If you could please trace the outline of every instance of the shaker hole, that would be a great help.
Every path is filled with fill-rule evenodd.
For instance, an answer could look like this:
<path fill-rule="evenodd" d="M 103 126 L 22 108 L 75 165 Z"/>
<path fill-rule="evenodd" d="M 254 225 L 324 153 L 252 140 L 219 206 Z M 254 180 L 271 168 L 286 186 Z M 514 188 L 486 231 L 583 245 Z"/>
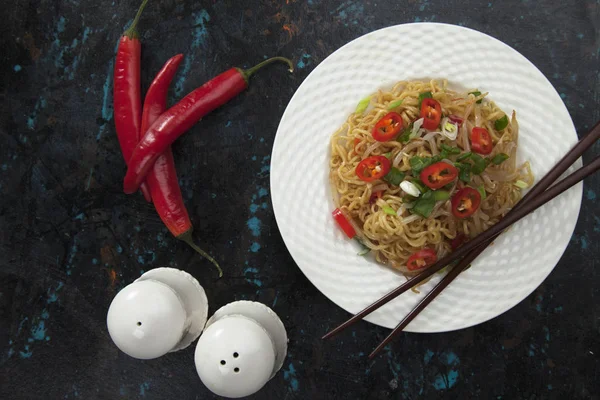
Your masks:
<path fill-rule="evenodd" d="M 142 324 L 142 322 L 138 321 L 137 324 L 137 326 L 141 326 Z"/>
<path fill-rule="evenodd" d="M 234 358 L 238 358 L 239 356 L 240 355 L 236 352 L 234 352 L 233 355 Z"/>
<path fill-rule="evenodd" d="M 222 365 L 226 365 L 226 361 L 225 360 L 221 360 L 220 363 Z"/>
<path fill-rule="evenodd" d="M 237 368 L 234 368 L 234 372 L 237 373 L 239 373 L 239 368 L 235 367 Z"/>

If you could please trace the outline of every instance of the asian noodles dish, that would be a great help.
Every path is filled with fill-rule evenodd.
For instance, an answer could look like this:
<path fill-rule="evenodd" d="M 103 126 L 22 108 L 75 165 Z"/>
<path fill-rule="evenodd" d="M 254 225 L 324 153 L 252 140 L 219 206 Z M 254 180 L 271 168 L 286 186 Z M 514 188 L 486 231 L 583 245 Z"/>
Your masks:
<path fill-rule="evenodd" d="M 449 89 L 447 81 L 401 81 L 388 91 L 381 90 L 359 102 L 356 110 L 331 137 L 330 177 L 336 208 L 333 214 L 340 227 L 350 238 L 355 237 L 366 247 L 362 254 L 372 250 L 377 260 L 407 274 L 417 273 L 500 220 L 521 199 L 521 190 L 532 185 L 534 180 L 528 161 L 518 166 L 516 160 L 519 130 L 515 112 L 509 117 L 482 93 L 476 89 L 461 93 Z"/>

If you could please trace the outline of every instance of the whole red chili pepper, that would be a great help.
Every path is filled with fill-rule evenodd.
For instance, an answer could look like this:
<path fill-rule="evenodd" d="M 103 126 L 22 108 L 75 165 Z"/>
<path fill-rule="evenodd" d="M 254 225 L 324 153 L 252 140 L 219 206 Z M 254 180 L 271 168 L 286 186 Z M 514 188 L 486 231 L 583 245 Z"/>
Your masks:
<path fill-rule="evenodd" d="M 116 130 L 122 153 L 127 164 L 140 138 L 141 106 L 140 83 L 140 69 L 141 47 L 137 26 L 140 16 L 148 1 L 144 0 L 141 5 L 130 28 L 121 36 L 118 46 L 114 71 L 114 83 L 113 94 L 114 116 Z M 149 191 L 146 185 L 142 183 L 141 189 L 147 201 L 151 200 Z"/>
<path fill-rule="evenodd" d="M 157 159 L 146 178 L 156 210 L 164 224 L 175 237 L 187 243 L 196 251 L 213 263 L 219 271 L 219 277 L 223 274 L 219 264 L 209 255 L 194 243 L 192 237 L 193 227 L 184 203 L 179 185 L 171 147 L 169 146 Z M 155 78 L 150 86 L 145 98 L 141 125 L 142 133 L 146 131 L 152 124 L 166 109 L 168 88 L 183 58 L 183 54 L 178 54 L 167 61 Z"/>
<path fill-rule="evenodd" d="M 250 77 L 258 70 L 264 66 L 276 61 L 285 61 L 293 72 L 293 65 L 289 59 L 281 57 L 272 57 L 247 70 L 232 68 L 207 82 L 187 95 L 180 101 L 161 115 L 145 134 L 135 148 L 128 164 L 128 169 L 124 181 L 124 192 L 129 194 L 137 190 L 155 161 L 176 139 L 189 129 L 206 114 L 227 102 L 248 87 Z"/>

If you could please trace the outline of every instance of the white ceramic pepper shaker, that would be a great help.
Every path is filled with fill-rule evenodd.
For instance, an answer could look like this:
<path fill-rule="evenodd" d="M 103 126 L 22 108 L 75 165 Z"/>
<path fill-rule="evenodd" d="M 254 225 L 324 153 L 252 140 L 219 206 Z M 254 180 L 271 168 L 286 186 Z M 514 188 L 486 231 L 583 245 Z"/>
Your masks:
<path fill-rule="evenodd" d="M 195 361 L 197 371 L 204 385 L 217 395 L 230 398 L 237 398 L 250 395 L 261 389 L 282 367 L 287 353 L 287 336 L 285 328 L 278 316 L 268 307 L 260 303 L 248 301 L 237 301 L 220 308 L 209 320 L 196 348 Z"/>
<path fill-rule="evenodd" d="M 111 338 L 120 350 L 135 358 L 142 359 L 151 359 L 159 357 L 169 352 L 180 350 L 189 346 L 200 335 L 206 322 L 208 313 L 208 303 L 205 292 L 196 279 L 186 272 L 171 268 L 158 268 L 147 272 L 135 281 L 120 291 L 113 300 L 108 311 L 107 324 Z"/>

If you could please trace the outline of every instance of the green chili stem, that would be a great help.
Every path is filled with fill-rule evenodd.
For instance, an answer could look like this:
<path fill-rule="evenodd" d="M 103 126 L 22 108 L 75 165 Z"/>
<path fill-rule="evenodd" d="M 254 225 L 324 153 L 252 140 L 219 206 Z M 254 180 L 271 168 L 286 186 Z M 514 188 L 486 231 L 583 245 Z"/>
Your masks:
<path fill-rule="evenodd" d="M 178 236 L 177 235 L 177 239 L 181 240 L 189 245 L 193 249 L 201 255 L 212 263 L 217 269 L 219 273 L 219 278 L 223 276 L 223 272 L 217 261 L 207 253 L 195 244 L 192 237 L 193 228 L 192 228 Z"/>
<path fill-rule="evenodd" d="M 242 69 L 238 69 L 244 78 L 247 83 L 249 83 L 249 80 L 252 75 L 265 66 L 275 62 L 284 62 L 288 64 L 289 68 L 289 72 L 294 72 L 294 67 L 292 62 L 290 59 L 283 57 L 273 57 L 263 61 L 255 66 L 245 70 Z"/>
<path fill-rule="evenodd" d="M 139 38 L 139 34 L 137 31 L 137 26 L 142 13 L 148 2 L 148 0 L 143 0 L 142 4 L 141 4 L 131 25 L 125 32 L 124 35 L 131 39 L 138 38 Z"/>

